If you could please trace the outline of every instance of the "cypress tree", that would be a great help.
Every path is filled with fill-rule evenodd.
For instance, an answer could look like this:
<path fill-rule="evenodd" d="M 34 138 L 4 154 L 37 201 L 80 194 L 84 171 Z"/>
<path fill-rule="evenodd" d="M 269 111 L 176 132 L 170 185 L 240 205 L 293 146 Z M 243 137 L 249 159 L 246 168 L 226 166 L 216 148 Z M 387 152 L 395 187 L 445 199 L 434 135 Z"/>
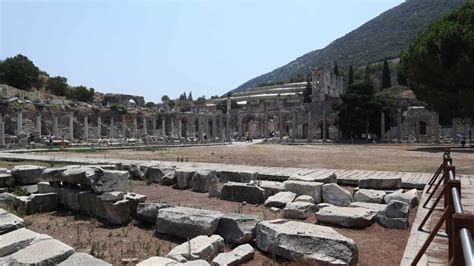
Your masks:
<path fill-rule="evenodd" d="M 354 83 L 354 78 L 353 67 L 351 64 L 349 71 L 349 73 L 348 84 L 351 85 Z"/>
<path fill-rule="evenodd" d="M 339 76 L 339 70 L 337 62 L 335 62 L 334 65 L 334 74 L 338 76 Z"/>
<path fill-rule="evenodd" d="M 390 72 L 387 60 L 384 60 L 383 70 L 382 77 L 382 81 L 381 88 L 383 89 L 391 87 L 391 81 Z"/>
<path fill-rule="evenodd" d="M 364 80 L 365 83 L 372 83 L 372 81 L 370 77 L 370 72 L 371 72 L 369 63 L 366 67 L 365 71 Z"/>
<path fill-rule="evenodd" d="M 189 101 L 193 101 L 193 98 L 191 90 L 188 95 L 188 99 Z"/>
<path fill-rule="evenodd" d="M 312 101 L 311 95 L 312 93 L 312 87 L 310 81 L 308 80 L 304 91 L 303 94 L 304 99 L 304 103 L 311 103 Z"/>

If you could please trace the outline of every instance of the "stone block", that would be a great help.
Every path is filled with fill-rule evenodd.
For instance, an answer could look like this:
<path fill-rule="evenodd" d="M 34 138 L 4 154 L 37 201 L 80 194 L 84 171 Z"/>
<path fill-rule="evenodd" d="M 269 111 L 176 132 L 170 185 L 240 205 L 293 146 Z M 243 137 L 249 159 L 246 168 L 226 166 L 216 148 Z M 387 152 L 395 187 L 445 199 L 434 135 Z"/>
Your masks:
<path fill-rule="evenodd" d="M 77 266 L 81 265 L 108 266 L 113 265 L 102 260 L 95 258 L 92 256 L 86 253 L 75 253 L 62 262 L 57 265 L 62 266 Z"/>
<path fill-rule="evenodd" d="M 304 202 L 313 203 L 314 205 L 315 201 L 314 203 L 314 198 L 308 195 L 302 195 L 295 198 L 295 200 L 293 201 L 298 202 Z"/>
<path fill-rule="evenodd" d="M 216 232 L 224 238 L 226 243 L 236 244 L 240 244 L 247 243 L 253 240 L 255 236 L 255 230 L 256 226 L 261 220 L 258 216 L 239 214 L 230 213 L 226 214 L 220 218 Z"/>
<path fill-rule="evenodd" d="M 20 166 L 15 166 L 11 171 L 11 175 L 12 175 L 15 183 L 19 185 L 26 185 L 35 184 L 39 182 L 42 175 L 42 173 L 45 168 L 45 167 L 38 166 L 32 165 L 18 165 Z"/>
<path fill-rule="evenodd" d="M 124 193 L 119 191 L 116 191 L 112 192 L 106 192 L 101 195 L 101 201 L 114 202 L 125 199 L 124 198 Z"/>
<path fill-rule="evenodd" d="M 224 240 L 221 236 L 217 235 L 213 235 L 209 236 L 205 235 L 200 235 L 174 248 L 168 253 L 166 257 L 171 258 L 177 261 L 182 262 L 197 260 L 201 259 L 206 261 L 210 261 L 224 249 Z"/>
<path fill-rule="evenodd" d="M 247 261 L 252 259 L 254 256 L 254 250 L 252 246 L 248 244 L 244 244 L 237 247 L 230 252 L 224 253 L 222 253 L 216 256 L 213 260 L 213 265 L 218 266 L 230 266 L 239 265 Z"/>
<path fill-rule="evenodd" d="M 287 204 L 291 202 L 296 198 L 296 194 L 292 192 L 286 191 L 282 192 L 280 192 L 274 195 L 269 197 L 265 202 L 265 207 L 271 207 L 284 208 Z"/>
<path fill-rule="evenodd" d="M 331 174 L 319 175 L 303 175 L 297 174 L 291 175 L 288 179 L 288 180 L 299 181 L 316 182 L 323 183 L 335 183 L 337 182 L 337 178 L 336 174 L 332 173 Z"/>
<path fill-rule="evenodd" d="M 377 212 L 375 212 L 370 209 L 355 207 L 348 207 L 331 206 L 320 209 L 316 214 L 316 218 L 318 222 L 330 224 L 337 225 L 350 228 L 364 228 L 369 226 L 373 224 L 377 215 Z"/>
<path fill-rule="evenodd" d="M 127 171 L 107 170 L 103 170 L 105 171 L 98 172 L 97 171 L 90 183 L 91 188 L 97 193 L 111 192 L 115 191 L 128 192 L 129 174 Z"/>
<path fill-rule="evenodd" d="M 365 189 L 361 189 L 354 193 L 354 201 L 360 202 L 375 203 L 382 203 L 384 198 L 387 193 L 383 191 L 377 190 Z"/>
<path fill-rule="evenodd" d="M 369 178 L 364 178 L 359 180 L 359 188 L 364 189 L 388 190 L 394 189 L 398 189 L 402 186 L 401 185 L 402 182 L 400 177 L 381 177 L 379 178 L 375 177 L 371 177 Z"/>
<path fill-rule="evenodd" d="M 2 209 L 0 209 L 0 235 L 2 235 L 11 231 L 24 227 L 24 220 L 10 213 L 9 213 Z"/>
<path fill-rule="evenodd" d="M 158 210 L 157 223 L 157 233 L 167 234 L 189 239 L 201 235 L 212 235 L 216 231 L 220 218 L 223 216 L 221 212 L 206 210 L 189 208 L 185 207 L 174 207 L 170 208 L 166 208 Z"/>
<path fill-rule="evenodd" d="M 74 253 L 74 249 L 71 247 L 55 239 L 45 240 L 31 245 L 11 255 L 10 260 L 12 265 L 52 265 L 57 264 L 65 260 Z"/>
<path fill-rule="evenodd" d="M 407 192 L 398 191 L 385 196 L 384 200 L 387 204 L 394 200 L 401 201 L 407 203 L 410 207 L 411 208 L 418 206 L 419 200 L 418 202 L 417 191 L 416 189 L 411 189 L 413 190 L 405 191 Z"/>
<path fill-rule="evenodd" d="M 313 216 L 318 209 L 316 205 L 312 203 L 304 202 L 293 202 L 288 204 L 287 204 L 283 211 L 283 216 L 284 218 L 295 219 L 305 219 L 311 216 Z"/>
<path fill-rule="evenodd" d="M 8 187 L 12 187 L 14 185 L 14 181 L 12 175 L 10 174 L 0 174 L 0 188 Z"/>
<path fill-rule="evenodd" d="M 308 195 L 314 198 L 315 203 L 320 203 L 321 201 L 322 191 L 322 187 L 323 183 L 316 182 L 300 181 L 289 180 L 284 182 L 285 189 L 294 193 L 298 196 L 304 195 Z"/>
<path fill-rule="evenodd" d="M 136 215 L 136 219 L 138 219 L 142 221 L 154 224 L 156 224 L 157 218 L 158 213 L 160 209 L 173 207 L 174 206 L 168 204 L 162 203 L 139 203 L 137 207 Z"/>
<path fill-rule="evenodd" d="M 102 201 L 103 206 L 105 210 L 105 213 L 106 219 L 109 223 L 119 225 L 128 223 L 130 221 L 131 213 L 131 207 L 132 203 L 129 199 L 125 199 L 115 202 L 106 202 Z"/>
<path fill-rule="evenodd" d="M 324 202 L 332 205 L 339 206 L 349 206 L 352 201 L 352 194 L 335 183 L 331 183 L 329 184 L 324 184 L 322 187 L 322 197 Z"/>
<path fill-rule="evenodd" d="M 266 221 L 258 223 L 256 231 L 256 242 L 259 249 L 287 259 L 291 261 L 304 259 L 304 261 L 317 263 L 323 265 L 356 265 L 358 260 L 358 248 L 354 241 L 340 234 L 330 227 L 316 225 L 308 223 L 284 220 L 283 218 L 278 220 Z"/>
<path fill-rule="evenodd" d="M 241 183 L 233 182 L 228 182 L 230 183 L 225 183 L 221 190 L 221 199 L 231 201 L 242 202 L 246 202 L 252 204 L 256 204 L 263 203 L 265 199 L 265 190 L 255 185 Z"/>
<path fill-rule="evenodd" d="M 188 189 L 192 187 L 192 176 L 194 175 L 195 171 L 196 170 L 190 169 L 177 169 L 176 172 L 176 187 L 180 189 Z"/>

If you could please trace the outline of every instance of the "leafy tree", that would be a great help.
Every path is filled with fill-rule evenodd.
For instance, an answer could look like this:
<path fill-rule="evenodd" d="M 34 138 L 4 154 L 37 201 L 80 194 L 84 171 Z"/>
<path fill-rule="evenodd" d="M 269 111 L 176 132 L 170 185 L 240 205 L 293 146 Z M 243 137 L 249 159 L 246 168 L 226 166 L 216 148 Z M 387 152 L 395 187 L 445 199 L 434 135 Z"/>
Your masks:
<path fill-rule="evenodd" d="M 390 71 L 387 60 L 384 60 L 382 76 L 382 81 L 381 88 L 383 89 L 391 87 L 391 80 Z"/>
<path fill-rule="evenodd" d="M 371 72 L 371 69 L 369 63 L 366 67 L 364 75 L 364 79 L 363 82 L 366 83 L 371 84 L 372 82 L 372 80 L 370 76 Z"/>
<path fill-rule="evenodd" d="M 36 85 L 40 85 L 40 81 L 38 77 L 40 70 L 24 55 L 19 54 L 14 57 L 6 58 L 7 59 L 0 64 L 0 81 L 5 83 L 16 88 L 24 90 L 29 90 Z"/>
<path fill-rule="evenodd" d="M 219 101 L 216 106 L 217 111 L 218 110 L 220 110 L 224 113 L 227 113 L 227 100 L 222 100 L 224 101 Z M 235 100 L 231 100 L 231 109 L 236 109 L 241 108 Z"/>
<path fill-rule="evenodd" d="M 375 89 L 371 83 L 367 83 L 357 83 L 349 86 L 341 96 L 341 102 L 334 105 L 333 109 L 338 112 L 338 125 L 342 132 L 347 136 L 353 137 L 354 136 L 359 136 L 363 133 L 374 132 L 379 132 L 376 127 L 379 123 L 381 107 L 380 104 L 375 97 Z"/>
<path fill-rule="evenodd" d="M 71 99 L 84 102 L 92 102 L 94 98 L 95 92 L 96 91 L 92 88 L 88 89 L 84 86 L 76 86 L 78 87 L 73 87 L 68 89 L 66 93 L 66 97 L 70 99 Z"/>
<path fill-rule="evenodd" d="M 169 96 L 165 95 L 163 95 L 161 99 L 162 102 L 165 103 L 169 101 L 170 100 Z"/>
<path fill-rule="evenodd" d="M 401 65 L 399 65 L 397 69 L 397 82 L 398 84 L 403 86 L 407 86 L 408 84 L 407 78 Z"/>
<path fill-rule="evenodd" d="M 179 96 L 179 101 L 186 101 L 187 99 L 186 92 L 185 92 Z"/>
<path fill-rule="evenodd" d="M 169 100 L 167 103 L 170 108 L 173 109 L 174 108 L 176 104 L 174 100 Z"/>
<path fill-rule="evenodd" d="M 306 103 L 311 103 L 312 101 L 311 95 L 312 93 L 312 89 L 311 82 L 309 81 L 307 81 L 307 83 L 303 92 L 303 96 L 304 98 L 303 102 Z"/>
<path fill-rule="evenodd" d="M 188 95 L 188 101 L 193 101 L 193 98 L 191 90 Z"/>
<path fill-rule="evenodd" d="M 127 114 L 128 110 L 127 106 L 121 104 L 113 103 L 110 107 L 112 111 L 113 111 L 117 112 L 121 114 Z"/>
<path fill-rule="evenodd" d="M 337 62 L 334 62 L 334 70 L 333 70 L 335 75 L 339 76 L 339 68 Z"/>
<path fill-rule="evenodd" d="M 151 102 L 147 102 L 145 105 L 146 108 L 152 108 L 156 106 L 156 104 L 155 103 L 150 101 Z"/>
<path fill-rule="evenodd" d="M 64 96 L 66 93 L 68 88 L 67 79 L 64 77 L 56 76 L 58 77 L 55 77 L 49 78 L 47 82 L 46 83 L 46 90 L 55 95 L 62 96 Z"/>
<path fill-rule="evenodd" d="M 354 76 L 353 67 L 351 64 L 349 71 L 348 84 L 351 85 L 354 83 Z"/>
<path fill-rule="evenodd" d="M 181 101 L 177 103 L 177 105 L 180 109 L 181 112 L 187 112 L 191 110 L 192 104 L 190 101 Z"/>
<path fill-rule="evenodd" d="M 430 25 L 426 31 L 418 35 L 411 43 L 408 49 L 402 58 L 404 70 L 407 75 L 410 86 L 419 100 L 425 101 L 429 107 L 437 111 L 443 118 L 462 117 L 474 117 L 474 77 L 473 73 L 474 65 L 474 3 L 470 2 Z"/>

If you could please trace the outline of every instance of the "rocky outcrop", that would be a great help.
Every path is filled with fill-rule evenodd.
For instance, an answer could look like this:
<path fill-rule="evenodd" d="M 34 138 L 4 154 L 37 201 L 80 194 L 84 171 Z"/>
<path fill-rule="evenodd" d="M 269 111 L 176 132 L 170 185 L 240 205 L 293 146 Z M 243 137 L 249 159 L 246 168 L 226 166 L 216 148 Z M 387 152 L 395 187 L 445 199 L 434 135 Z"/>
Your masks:
<path fill-rule="evenodd" d="M 256 232 L 256 242 L 259 249 L 290 260 L 299 260 L 301 259 L 320 264 L 333 264 L 356 265 L 358 260 L 358 248 L 353 240 L 345 237 L 329 227 L 321 226 L 302 222 L 290 221 L 280 219 L 280 220 L 265 221 L 258 224 Z"/>

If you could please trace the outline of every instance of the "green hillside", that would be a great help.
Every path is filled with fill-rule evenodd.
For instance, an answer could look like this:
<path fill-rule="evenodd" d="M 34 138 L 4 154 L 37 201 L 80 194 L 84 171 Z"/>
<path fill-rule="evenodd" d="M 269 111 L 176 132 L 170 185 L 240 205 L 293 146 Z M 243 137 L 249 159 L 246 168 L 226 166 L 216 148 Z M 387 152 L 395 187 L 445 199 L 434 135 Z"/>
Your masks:
<path fill-rule="evenodd" d="M 418 33 L 424 30 L 429 23 L 437 19 L 446 13 L 458 7 L 469 0 L 407 0 L 406 2 L 385 12 L 351 32 L 333 42 L 324 48 L 310 52 L 300 57 L 286 65 L 248 81 L 236 88 L 231 92 L 238 92 L 267 83 L 272 83 L 282 81 L 287 81 L 299 75 L 309 73 L 310 67 L 332 65 L 335 60 L 341 68 L 352 64 L 359 65 L 380 61 L 386 58 L 393 58 L 398 57 L 401 51 L 408 47 L 410 40 Z"/>

